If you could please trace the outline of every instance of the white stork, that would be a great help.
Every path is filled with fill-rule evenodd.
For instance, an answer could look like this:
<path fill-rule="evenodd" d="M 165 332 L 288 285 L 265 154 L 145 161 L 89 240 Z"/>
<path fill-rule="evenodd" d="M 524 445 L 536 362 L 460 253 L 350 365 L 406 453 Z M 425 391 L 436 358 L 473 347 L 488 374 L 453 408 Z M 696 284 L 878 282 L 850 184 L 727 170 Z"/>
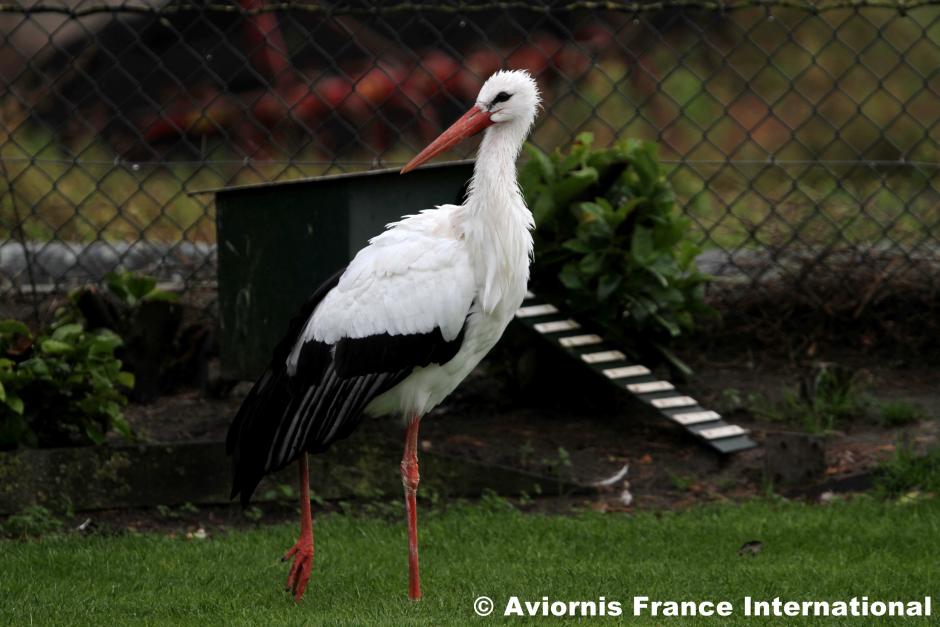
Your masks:
<path fill-rule="evenodd" d="M 261 478 L 299 458 L 301 537 L 283 558 L 293 560 L 286 587 L 300 601 L 312 570 L 313 542 L 306 453 L 318 453 L 351 434 L 365 416 L 401 414 L 407 425 L 401 471 L 407 510 L 409 549 L 409 598 L 421 598 L 418 558 L 416 496 L 419 480 L 417 452 L 418 429 L 421 418 L 450 394 L 496 343 L 524 299 L 533 249 L 533 220 L 517 184 L 515 162 L 535 118 L 540 99 L 535 80 L 525 71 L 498 71 L 485 82 L 473 107 L 401 170 L 403 174 L 486 128 L 464 205 L 443 205 L 402 219 L 371 240 L 346 267 L 316 291 L 290 325 L 288 334 L 274 350 L 272 361 L 244 401 L 227 434 L 227 450 L 233 457 L 234 476 L 233 493 L 246 505 Z"/>

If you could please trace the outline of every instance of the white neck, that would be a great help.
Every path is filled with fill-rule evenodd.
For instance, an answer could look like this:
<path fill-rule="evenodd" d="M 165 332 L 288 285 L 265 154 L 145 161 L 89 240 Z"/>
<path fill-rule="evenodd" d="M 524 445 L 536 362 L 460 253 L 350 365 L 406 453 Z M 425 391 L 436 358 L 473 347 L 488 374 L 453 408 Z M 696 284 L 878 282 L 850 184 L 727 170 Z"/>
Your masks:
<path fill-rule="evenodd" d="M 498 125 L 488 128 L 480 145 L 474 167 L 474 174 L 470 185 L 466 204 L 474 210 L 497 210 L 504 207 L 508 200 L 507 196 L 511 194 L 521 201 L 522 197 L 518 185 L 516 174 L 516 161 L 529 128 L 516 124 L 510 124 L 505 126 Z"/>
<path fill-rule="evenodd" d="M 528 131 L 528 125 L 518 123 L 496 124 L 487 129 L 479 149 L 462 217 L 463 229 L 468 244 L 471 248 L 482 298 L 481 305 L 484 311 L 490 313 L 500 306 L 514 310 L 521 301 L 529 275 L 529 263 L 532 253 L 532 239 L 529 231 L 535 227 L 531 214 L 525 205 L 517 180 L 515 163 Z"/>

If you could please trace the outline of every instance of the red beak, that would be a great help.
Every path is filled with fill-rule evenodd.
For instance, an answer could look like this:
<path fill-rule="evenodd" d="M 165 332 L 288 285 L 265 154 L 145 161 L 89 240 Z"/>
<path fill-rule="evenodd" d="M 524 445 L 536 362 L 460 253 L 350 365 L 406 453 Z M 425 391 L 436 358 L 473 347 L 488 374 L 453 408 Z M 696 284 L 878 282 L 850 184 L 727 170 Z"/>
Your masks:
<path fill-rule="evenodd" d="M 473 106 L 451 126 L 402 168 L 400 174 L 407 173 L 439 154 L 449 149 L 461 141 L 480 132 L 495 123 L 491 120 L 491 114 L 482 110 L 478 106 Z"/>

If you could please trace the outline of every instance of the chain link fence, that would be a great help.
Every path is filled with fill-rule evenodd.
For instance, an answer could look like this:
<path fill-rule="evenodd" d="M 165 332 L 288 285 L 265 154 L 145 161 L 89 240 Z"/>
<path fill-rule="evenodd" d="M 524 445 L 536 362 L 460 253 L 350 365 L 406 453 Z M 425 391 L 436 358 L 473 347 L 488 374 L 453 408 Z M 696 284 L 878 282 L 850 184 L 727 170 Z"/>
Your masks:
<path fill-rule="evenodd" d="M 747 311 L 761 298 L 764 322 L 797 305 L 854 320 L 873 312 L 887 322 L 915 311 L 937 321 L 940 245 L 940 1 L 566 2 L 227 2 L 26 0 L 0 6 L 2 204 L 0 208 L 0 289 L 9 302 L 32 302 L 120 267 L 151 273 L 211 299 L 215 274 L 214 213 L 211 195 L 192 193 L 225 185 L 272 181 L 403 164 L 471 101 L 485 78 L 499 67 L 527 68 L 539 78 L 546 106 L 531 140 L 545 150 L 569 143 L 578 132 L 592 131 L 599 146 L 627 136 L 657 141 L 679 199 L 706 248 L 699 265 L 716 276 L 709 297 L 730 311 Z"/>

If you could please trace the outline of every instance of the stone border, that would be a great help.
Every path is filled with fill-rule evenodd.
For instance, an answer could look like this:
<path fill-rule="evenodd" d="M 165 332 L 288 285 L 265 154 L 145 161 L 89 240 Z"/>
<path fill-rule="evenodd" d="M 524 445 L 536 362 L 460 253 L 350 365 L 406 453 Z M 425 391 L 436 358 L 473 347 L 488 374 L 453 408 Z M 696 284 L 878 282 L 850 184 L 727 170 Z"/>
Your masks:
<path fill-rule="evenodd" d="M 67 448 L 61 449 L 24 449 L 0 453 L 0 514 L 11 514 L 33 504 L 42 504 L 54 508 L 72 507 L 75 511 L 165 505 L 230 503 L 230 459 L 226 456 L 223 441 Z M 311 486 L 315 496 L 330 500 L 397 496 L 402 490 L 399 473 L 400 453 L 398 443 L 352 439 L 322 455 L 310 456 Z M 484 465 L 474 461 L 424 450 L 421 454 L 422 493 L 449 496 L 480 496 L 486 489 L 505 496 L 534 492 L 583 491 L 586 486 L 537 475 L 513 468 Z M 254 495 L 257 501 L 283 500 L 290 492 L 278 488 L 287 484 L 296 494 L 296 469 L 292 465 L 263 481 Z"/>

